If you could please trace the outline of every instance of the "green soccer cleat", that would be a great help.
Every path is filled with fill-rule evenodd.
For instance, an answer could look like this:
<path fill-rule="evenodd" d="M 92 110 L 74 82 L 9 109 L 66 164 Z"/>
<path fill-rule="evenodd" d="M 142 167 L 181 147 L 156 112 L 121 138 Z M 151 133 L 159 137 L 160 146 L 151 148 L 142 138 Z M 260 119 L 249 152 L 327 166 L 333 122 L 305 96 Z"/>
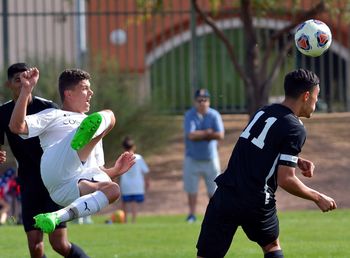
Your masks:
<path fill-rule="evenodd" d="M 44 233 L 52 233 L 55 229 L 58 224 L 60 224 L 60 221 L 56 213 L 46 213 L 44 214 L 39 214 L 34 217 L 35 222 L 34 227 L 41 229 Z"/>
<path fill-rule="evenodd" d="M 82 121 L 73 138 L 71 142 L 71 146 L 74 150 L 78 150 L 82 149 L 85 145 L 89 143 L 98 129 L 102 121 L 102 115 L 96 112 L 88 116 Z"/>

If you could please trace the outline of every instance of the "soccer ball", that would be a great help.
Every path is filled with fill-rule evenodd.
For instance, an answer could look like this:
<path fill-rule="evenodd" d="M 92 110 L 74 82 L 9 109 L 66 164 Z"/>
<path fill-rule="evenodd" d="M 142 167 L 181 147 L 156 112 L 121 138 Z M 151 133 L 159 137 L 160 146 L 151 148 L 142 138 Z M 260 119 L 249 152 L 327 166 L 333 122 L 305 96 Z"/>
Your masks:
<path fill-rule="evenodd" d="M 126 219 L 125 214 L 123 210 L 117 210 L 113 213 L 112 213 L 111 217 L 111 221 L 114 223 L 125 223 Z"/>
<path fill-rule="evenodd" d="M 328 26 L 323 22 L 315 19 L 311 19 L 304 22 L 299 25 L 296 31 L 295 36 L 295 43 L 297 48 L 302 54 L 313 57 L 317 57 L 321 55 L 330 47 L 332 40 L 332 35 L 330 30 Z"/>

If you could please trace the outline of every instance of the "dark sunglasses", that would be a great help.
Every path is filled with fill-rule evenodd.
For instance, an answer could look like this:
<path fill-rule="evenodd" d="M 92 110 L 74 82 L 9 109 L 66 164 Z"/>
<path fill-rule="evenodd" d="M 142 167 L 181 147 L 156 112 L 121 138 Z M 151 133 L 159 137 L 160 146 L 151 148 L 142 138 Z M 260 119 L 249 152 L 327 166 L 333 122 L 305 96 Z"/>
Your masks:
<path fill-rule="evenodd" d="M 197 101 L 195 102 L 199 103 L 203 102 L 207 102 L 209 100 L 206 98 L 200 98 L 195 100 Z"/>

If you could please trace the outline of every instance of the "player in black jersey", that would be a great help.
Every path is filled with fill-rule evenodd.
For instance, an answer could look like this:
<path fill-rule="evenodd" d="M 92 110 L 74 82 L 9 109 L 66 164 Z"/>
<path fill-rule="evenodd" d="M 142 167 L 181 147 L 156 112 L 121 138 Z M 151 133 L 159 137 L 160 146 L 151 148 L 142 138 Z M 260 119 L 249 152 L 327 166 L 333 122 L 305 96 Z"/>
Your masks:
<path fill-rule="evenodd" d="M 18 163 L 18 174 L 21 192 L 22 218 L 24 227 L 27 237 L 29 250 L 31 257 L 46 257 L 44 253 L 43 232 L 34 227 L 34 222 L 33 217 L 39 213 L 55 211 L 60 208 L 57 204 L 52 201 L 47 190 L 43 184 L 40 174 L 40 163 L 42 151 L 38 137 L 25 140 L 10 131 L 8 126 L 15 103 L 19 95 L 21 87 L 20 77 L 20 73 L 29 69 L 25 63 L 18 63 L 11 65 L 8 69 L 8 79 L 6 86 L 12 91 L 13 99 L 0 106 L 0 146 L 4 144 L 5 133 L 11 150 Z M 67 236 L 66 223 L 61 223 L 54 232 L 49 235 L 49 241 L 55 251 L 65 257 L 88 257 L 81 248 L 76 245 L 69 242 Z M 57 105 L 51 101 L 40 98 L 36 96 L 32 96 L 30 104 L 27 107 L 27 114 L 33 114 L 48 108 L 57 108 Z M 3 157 L 0 161 L 5 162 Z M 0 156 L 4 156 L 4 151 Z"/>
<path fill-rule="evenodd" d="M 228 250 L 238 226 L 241 226 L 249 239 L 259 244 L 263 250 L 265 258 L 279 258 L 284 257 L 279 242 L 279 225 L 276 213 L 275 196 L 277 186 L 296 196 L 313 201 L 324 212 L 336 209 L 336 204 L 333 199 L 303 184 L 296 175 L 296 168 L 300 169 L 302 174 L 307 177 L 313 177 L 314 165 L 311 161 L 298 157 L 306 138 L 306 131 L 299 117 L 310 118 L 315 109 L 319 91 L 319 78 L 313 72 L 303 69 L 299 69 L 286 74 L 284 83 L 285 97 L 283 103 L 266 106 L 257 111 L 241 134 L 235 146 L 225 172 L 216 178 L 218 188 L 208 205 L 197 244 L 198 257 L 215 258 L 224 257 Z"/>

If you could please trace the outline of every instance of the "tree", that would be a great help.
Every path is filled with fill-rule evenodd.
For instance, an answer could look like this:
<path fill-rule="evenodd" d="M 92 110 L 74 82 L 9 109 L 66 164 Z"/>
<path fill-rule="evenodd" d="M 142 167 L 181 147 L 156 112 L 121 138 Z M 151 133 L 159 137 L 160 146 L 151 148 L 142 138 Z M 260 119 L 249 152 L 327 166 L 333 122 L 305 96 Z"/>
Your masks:
<path fill-rule="evenodd" d="M 325 1 L 320 1 L 316 3 L 308 10 L 302 10 L 298 9 L 290 10 L 290 14 L 295 13 L 291 17 L 290 23 L 283 28 L 275 31 L 264 49 L 259 47 L 255 30 L 253 23 L 253 17 L 259 10 L 261 15 L 268 9 L 272 10 L 276 6 L 278 1 L 269 0 L 265 1 L 243 0 L 239 0 L 240 19 L 242 22 L 245 44 L 246 48 L 244 54 L 244 64 L 239 63 L 234 45 L 230 42 L 223 32 L 219 29 L 211 16 L 203 11 L 200 7 L 197 0 L 192 0 L 193 6 L 196 12 L 205 23 L 211 27 L 213 31 L 223 43 L 227 50 L 230 59 L 239 75 L 244 82 L 246 93 L 248 113 L 252 114 L 260 107 L 264 105 L 268 102 L 269 93 L 273 82 L 276 78 L 283 62 L 294 43 L 292 39 L 285 42 L 280 39 L 287 34 L 291 34 L 293 29 L 300 23 L 305 20 L 312 18 L 326 11 L 327 5 Z M 274 45 L 277 41 L 282 42 L 281 51 L 276 55 L 272 55 L 272 50 Z M 210 2 L 215 6 L 215 9 L 219 8 L 220 0 Z M 265 64 L 273 58 L 271 67 Z M 292 1 L 296 4 L 301 1 Z"/>
<path fill-rule="evenodd" d="M 201 1 L 201 6 L 198 0 L 191 0 L 192 5 L 199 18 L 211 28 L 220 41 L 221 40 L 227 51 L 234 68 L 244 82 L 247 104 L 247 110 L 250 115 L 254 113 L 258 108 L 268 103 L 268 99 L 271 88 L 274 81 L 278 75 L 281 67 L 285 60 L 294 43 L 293 32 L 297 25 L 306 20 L 317 17 L 321 14 L 326 13 L 345 17 L 348 13 L 349 2 L 345 1 L 335 1 L 330 0 L 306 1 L 310 7 L 306 10 L 302 0 L 291 0 L 287 1 L 273 0 L 232 0 L 232 7 L 237 9 L 242 23 L 242 28 L 244 36 L 244 62 L 240 63 L 237 57 L 237 48 L 229 40 L 226 35 L 217 25 L 213 16 L 220 16 L 220 8 L 226 3 L 231 1 L 215 0 Z M 274 16 L 281 15 L 289 18 L 289 23 L 284 27 L 275 31 L 269 38 L 267 45 L 259 45 L 256 30 L 254 26 L 254 18 L 270 15 Z M 162 9 L 167 1 L 163 0 L 138 0 L 139 7 L 146 9 L 149 16 L 158 10 Z M 201 8 L 209 3 L 211 9 L 208 13 Z M 273 52 L 274 47 L 278 42 L 279 50 L 277 54 Z M 285 41 L 282 39 L 289 36 L 289 40 Z"/>

